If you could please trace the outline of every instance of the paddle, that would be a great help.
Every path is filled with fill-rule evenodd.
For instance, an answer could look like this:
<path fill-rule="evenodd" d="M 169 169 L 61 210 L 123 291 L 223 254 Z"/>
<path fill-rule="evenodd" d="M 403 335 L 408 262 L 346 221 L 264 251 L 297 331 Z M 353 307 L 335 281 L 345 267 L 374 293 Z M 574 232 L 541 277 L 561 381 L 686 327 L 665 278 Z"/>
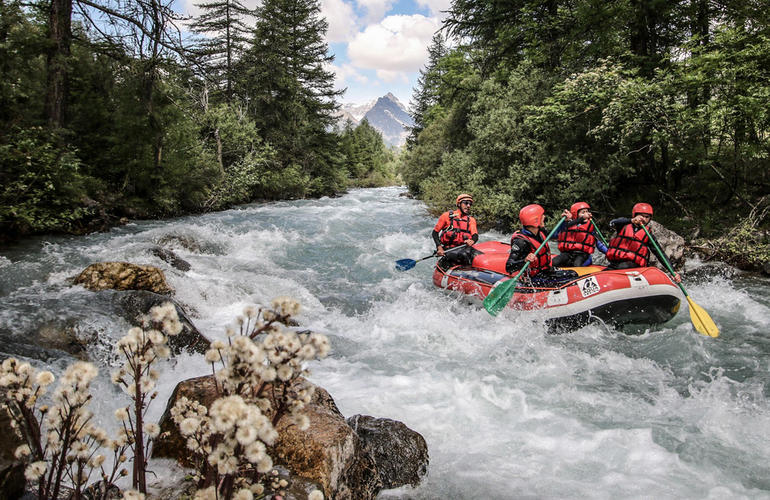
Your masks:
<path fill-rule="evenodd" d="M 491 315 L 496 316 L 508 303 L 515 292 L 516 285 L 520 277 L 526 270 L 529 266 L 530 262 L 526 262 L 518 273 L 511 279 L 503 282 L 493 288 L 483 302 L 485 308 Z M 558 222 L 540 245 L 533 253 L 537 255 L 540 251 L 557 231 L 566 218 L 562 216 Z"/>
<path fill-rule="evenodd" d="M 690 318 L 693 325 L 698 332 L 706 336 L 715 337 L 719 337 L 719 330 L 707 312 L 694 302 L 681 283 L 676 283 L 687 298 L 690 310 Z M 671 275 L 675 276 L 676 274 L 666 256 L 662 251 L 645 226 L 641 225 L 655 249 L 657 254 Z"/>
<path fill-rule="evenodd" d="M 406 271 L 412 269 L 416 264 L 418 262 L 437 256 L 436 251 L 434 253 L 425 257 L 416 260 L 412 259 L 401 259 L 396 261 L 396 269 L 399 271 Z M 445 250 L 445 254 L 450 253 L 465 246 L 464 244 Z"/>
<path fill-rule="evenodd" d="M 593 223 L 593 226 L 596 233 L 599 238 L 605 246 L 605 247 L 609 247 L 607 241 L 595 223 Z"/>

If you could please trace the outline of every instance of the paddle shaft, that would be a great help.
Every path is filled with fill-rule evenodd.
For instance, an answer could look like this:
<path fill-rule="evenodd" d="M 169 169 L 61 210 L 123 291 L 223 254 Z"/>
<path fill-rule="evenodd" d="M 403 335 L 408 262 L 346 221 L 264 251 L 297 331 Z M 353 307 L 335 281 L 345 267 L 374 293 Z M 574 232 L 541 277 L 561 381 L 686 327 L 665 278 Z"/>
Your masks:
<path fill-rule="evenodd" d="M 609 247 L 609 245 L 607 241 L 601 232 L 596 224 L 595 224 L 592 219 L 593 226 L 596 233 L 599 238 L 605 246 L 605 247 Z"/>
<path fill-rule="evenodd" d="M 657 254 L 668 270 L 672 277 L 676 277 L 676 273 L 673 268 L 664 252 L 660 248 L 655 240 L 643 223 L 642 227 L 656 251 Z M 681 283 L 676 283 L 679 287 L 685 296 L 689 298 L 689 295 Z"/>
<path fill-rule="evenodd" d="M 446 255 L 448 253 L 456 251 L 466 246 L 468 246 L 467 245 L 463 243 L 463 244 L 444 250 L 444 254 Z M 438 255 L 436 251 L 434 253 L 428 256 L 422 258 L 416 261 L 417 262 L 428 259 L 429 258 L 434 257 Z"/>

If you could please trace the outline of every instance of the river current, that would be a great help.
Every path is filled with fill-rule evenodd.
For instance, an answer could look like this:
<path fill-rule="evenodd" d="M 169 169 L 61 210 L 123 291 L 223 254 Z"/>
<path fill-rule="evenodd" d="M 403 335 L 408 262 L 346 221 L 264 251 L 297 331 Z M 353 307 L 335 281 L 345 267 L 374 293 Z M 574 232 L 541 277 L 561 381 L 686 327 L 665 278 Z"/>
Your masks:
<path fill-rule="evenodd" d="M 108 380 L 115 361 L 109 349 L 130 325 L 105 313 L 99 294 L 71 285 L 71 279 L 92 262 L 123 261 L 160 267 L 176 292 L 175 298 L 193 312 L 193 322 L 210 339 L 224 338 L 224 330 L 248 304 L 267 304 L 278 295 L 297 297 L 303 307 L 298 319 L 303 327 L 329 335 L 331 356 L 312 365 L 311 381 L 330 391 L 343 415 L 365 414 L 399 420 L 426 438 L 430 456 L 429 472 L 420 486 L 383 491 L 379 498 L 440 499 L 561 499 L 565 498 L 770 499 L 770 280 L 752 275 L 698 272 L 699 262 L 688 261 L 683 282 L 692 298 L 710 314 L 722 331 L 716 340 L 696 333 L 690 322 L 686 302 L 671 322 L 628 334 L 596 323 L 569 334 L 550 336 L 536 313 L 506 312 L 495 318 L 463 298 L 432 287 L 432 258 L 403 273 L 394 269 L 396 259 L 425 257 L 434 250 L 430 234 L 434 221 L 421 202 L 398 196 L 404 188 L 356 189 L 341 197 L 247 205 L 224 212 L 159 221 L 135 222 L 99 235 L 33 238 L 0 251 L 0 356 L 28 357 L 36 366 L 60 372 L 73 358 L 63 353 L 36 351 L 27 336 L 48 324 L 65 325 L 80 336 L 98 335 L 99 341 L 89 343 L 87 355 L 101 368 L 93 407 L 98 421 L 109 428 L 113 410 L 127 400 Z M 210 372 L 200 356 L 184 355 L 163 365 L 160 395 L 151 408 L 149 417 L 158 419 L 173 388 L 179 380 Z M 192 265 L 188 272 L 177 271 L 150 251 L 159 242 Z M 483 233 L 480 240 L 506 240 L 510 235 Z"/>

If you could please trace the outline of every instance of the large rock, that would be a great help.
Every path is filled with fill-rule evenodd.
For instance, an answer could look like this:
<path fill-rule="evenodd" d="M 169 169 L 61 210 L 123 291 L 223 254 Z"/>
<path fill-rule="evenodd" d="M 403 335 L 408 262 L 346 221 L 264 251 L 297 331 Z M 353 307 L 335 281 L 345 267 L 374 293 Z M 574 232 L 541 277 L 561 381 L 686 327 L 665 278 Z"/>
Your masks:
<path fill-rule="evenodd" d="M 406 485 L 417 486 L 427 472 L 429 460 L 427 445 L 424 438 L 401 422 L 385 418 L 378 418 L 362 415 L 356 415 L 346 420 L 364 443 L 374 460 L 385 490 Z"/>
<path fill-rule="evenodd" d="M 666 228 L 662 225 L 655 221 L 650 221 L 649 228 L 654 237 L 659 244 L 660 248 L 667 257 L 672 266 L 676 269 L 680 269 L 684 265 L 685 257 L 685 239 L 676 233 Z M 657 252 L 651 247 L 653 257 L 652 262 L 658 262 Z M 658 267 L 665 268 L 664 264 L 661 263 Z"/>
<path fill-rule="evenodd" d="M 328 392 L 316 386 L 313 398 L 303 411 L 310 419 L 310 427 L 304 431 L 300 430 L 286 418 L 281 419 L 276 426 L 280 436 L 271 451 L 275 463 L 286 467 L 293 476 L 319 484 L 326 498 L 359 500 L 375 498 L 382 485 L 375 463 L 356 433 L 345 421 Z M 217 397 L 213 377 L 207 376 L 183 381 L 176 387 L 161 421 L 161 436 L 153 446 L 153 457 L 173 458 L 186 465 L 188 455 L 184 440 L 170 416 L 170 409 L 182 395 L 191 400 L 196 400 L 208 407 Z"/>
<path fill-rule="evenodd" d="M 113 300 L 115 305 L 121 309 L 121 316 L 131 323 L 138 324 L 141 316 L 145 314 L 153 307 L 168 302 L 173 303 L 183 327 L 182 331 L 177 335 L 168 337 L 168 345 L 174 355 L 184 351 L 196 352 L 204 355 L 210 345 L 210 341 L 204 337 L 191 321 L 185 309 L 178 303 L 169 297 L 148 291 L 128 291 L 119 294 L 115 294 Z"/>
<path fill-rule="evenodd" d="M 167 283 L 163 271 L 153 266 L 145 266 L 122 262 L 101 262 L 90 265 L 76 277 L 75 284 L 81 284 L 85 287 L 92 290 L 104 290 L 108 289 L 121 290 L 146 290 L 160 294 L 168 294 L 173 293 L 173 289 Z"/>
<path fill-rule="evenodd" d="M 186 261 L 178 256 L 172 251 L 159 246 L 154 246 L 149 250 L 152 254 L 168 263 L 175 268 L 184 272 L 191 270 L 191 265 Z"/>

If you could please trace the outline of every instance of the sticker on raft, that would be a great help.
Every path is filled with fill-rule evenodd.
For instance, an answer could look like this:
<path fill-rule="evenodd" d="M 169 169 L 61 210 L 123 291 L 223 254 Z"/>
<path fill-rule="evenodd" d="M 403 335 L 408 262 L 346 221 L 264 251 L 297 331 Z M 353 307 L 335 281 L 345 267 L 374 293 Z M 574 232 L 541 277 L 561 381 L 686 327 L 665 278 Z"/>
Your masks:
<path fill-rule="evenodd" d="M 600 287 L 595 277 L 592 276 L 578 282 L 581 293 L 583 297 L 587 297 L 594 294 L 598 293 L 600 291 Z"/>

